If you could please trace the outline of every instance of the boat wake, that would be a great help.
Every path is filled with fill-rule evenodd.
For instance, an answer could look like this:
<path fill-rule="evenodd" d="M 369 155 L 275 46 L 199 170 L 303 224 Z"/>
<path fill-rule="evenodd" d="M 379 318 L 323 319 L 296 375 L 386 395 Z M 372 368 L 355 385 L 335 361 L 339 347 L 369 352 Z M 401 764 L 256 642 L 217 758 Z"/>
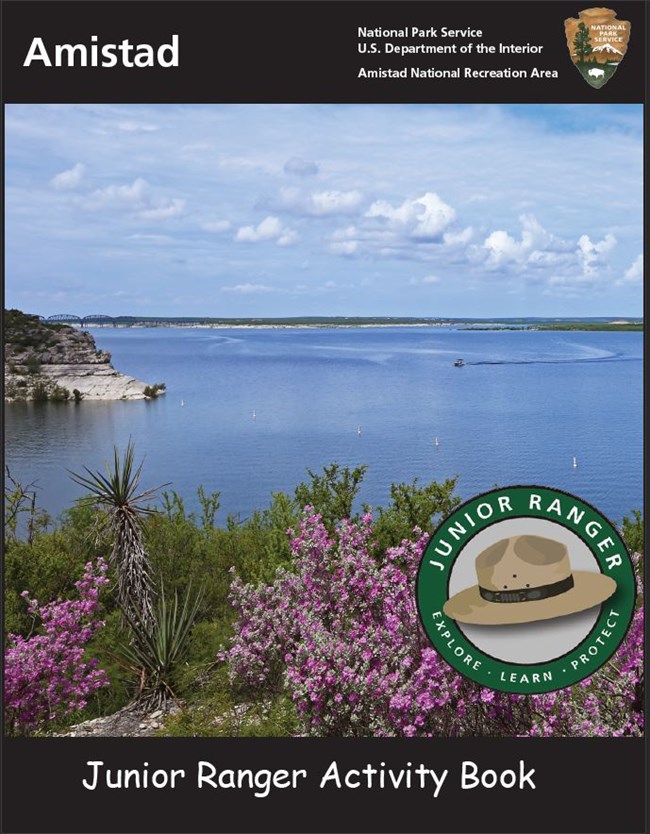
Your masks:
<path fill-rule="evenodd" d="M 605 356 L 595 356 L 578 358 L 556 359 L 523 359 L 501 360 L 483 360 L 477 361 L 465 360 L 465 366 L 496 365 L 531 365 L 542 364 L 546 365 L 551 364 L 577 364 L 640 361 L 640 357 L 635 357 L 625 356 L 621 354 L 612 354 Z"/>

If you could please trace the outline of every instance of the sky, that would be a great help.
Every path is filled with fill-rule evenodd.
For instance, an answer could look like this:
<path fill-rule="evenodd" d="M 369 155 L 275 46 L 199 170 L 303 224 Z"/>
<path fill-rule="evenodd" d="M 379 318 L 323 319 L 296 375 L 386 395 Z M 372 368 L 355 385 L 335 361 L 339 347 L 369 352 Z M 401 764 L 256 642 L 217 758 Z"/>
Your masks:
<path fill-rule="evenodd" d="M 5 306 L 40 314 L 190 316 L 412 316 L 435 317 L 582 316 L 640 316 L 642 312 L 642 107 L 633 105 L 102 105 L 11 105 L 6 108 L 5 133 Z"/>

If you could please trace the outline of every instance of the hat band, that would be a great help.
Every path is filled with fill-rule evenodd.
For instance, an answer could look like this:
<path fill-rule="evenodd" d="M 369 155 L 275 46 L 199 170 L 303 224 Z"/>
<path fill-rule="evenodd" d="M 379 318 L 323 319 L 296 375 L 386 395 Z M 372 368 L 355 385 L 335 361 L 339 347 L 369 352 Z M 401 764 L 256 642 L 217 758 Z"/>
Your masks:
<path fill-rule="evenodd" d="M 569 575 L 568 577 L 558 582 L 533 588 L 526 588 L 509 591 L 492 591 L 479 586 L 479 590 L 480 596 L 488 602 L 503 603 L 512 603 L 541 600 L 556 596 L 571 590 L 574 586 L 573 576 Z"/>

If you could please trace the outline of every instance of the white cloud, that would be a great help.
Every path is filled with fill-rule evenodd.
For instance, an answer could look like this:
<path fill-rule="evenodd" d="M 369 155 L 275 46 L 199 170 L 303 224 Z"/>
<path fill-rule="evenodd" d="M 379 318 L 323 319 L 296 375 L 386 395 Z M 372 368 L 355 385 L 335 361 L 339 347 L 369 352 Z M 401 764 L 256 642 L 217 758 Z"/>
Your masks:
<path fill-rule="evenodd" d="M 601 241 L 593 242 L 587 234 L 581 235 L 576 242 L 554 236 L 531 214 L 520 215 L 521 233 L 518 239 L 504 230 L 496 230 L 489 234 L 481 246 L 469 246 L 467 250 L 468 260 L 478 266 L 498 273 L 518 275 L 530 284 L 544 285 L 543 294 L 571 298 L 576 298 L 593 289 L 597 284 L 612 274 L 606 269 L 599 275 L 599 268 L 606 266 L 606 256 L 616 245 L 616 238 L 608 233 Z"/>
<path fill-rule="evenodd" d="M 418 198 L 395 205 L 386 200 L 375 200 L 356 224 L 336 230 L 331 236 L 329 250 L 335 254 L 347 256 L 366 254 L 375 254 L 381 257 L 408 260 L 430 261 L 438 257 L 443 249 L 463 249 L 474 235 L 472 227 L 455 230 L 452 225 L 457 213 L 435 193 L 428 192 Z"/>
<path fill-rule="evenodd" d="M 579 239 L 577 253 L 582 263 L 583 275 L 589 275 L 594 274 L 599 266 L 603 261 L 603 256 L 613 249 L 616 245 L 617 239 L 609 233 L 600 241 L 593 243 L 588 235 L 583 234 Z"/>
<path fill-rule="evenodd" d="M 173 198 L 165 204 L 150 208 L 139 212 L 139 218 L 151 220 L 164 220 L 178 217 L 183 214 L 186 204 L 185 200 L 177 198 Z"/>
<path fill-rule="evenodd" d="M 628 284 L 638 284 L 643 282 L 643 254 L 639 254 L 634 261 L 626 271 L 623 278 L 616 282 L 618 286 L 625 283 Z"/>
<path fill-rule="evenodd" d="M 149 183 L 142 177 L 138 177 L 132 183 L 124 184 L 112 184 L 101 189 L 96 190 L 84 198 L 81 203 L 84 207 L 93 210 L 123 209 L 134 214 L 139 219 L 152 221 L 165 220 L 179 217 L 183 215 L 186 205 L 186 200 L 179 198 L 172 198 L 156 194 Z"/>
<path fill-rule="evenodd" d="M 360 241 L 361 233 L 355 225 L 351 225 L 347 227 L 335 230 L 331 237 L 329 248 L 332 253 L 337 255 L 350 256 L 357 254 L 360 248 Z"/>
<path fill-rule="evenodd" d="M 275 216 L 268 216 L 256 226 L 249 225 L 240 227 L 237 232 L 234 239 L 238 242 L 253 243 L 264 241 L 276 241 L 278 245 L 285 246 L 289 245 L 297 240 L 297 234 L 287 226 L 284 226 L 279 218 Z"/>
<path fill-rule="evenodd" d="M 158 126 L 153 124 L 141 123 L 133 121 L 122 121 L 115 124 L 118 130 L 129 133 L 144 133 L 155 132 L 159 130 Z"/>
<path fill-rule="evenodd" d="M 61 172 L 55 175 L 50 181 L 50 185 L 57 190 L 71 190 L 77 188 L 81 183 L 87 167 L 82 163 L 76 163 L 72 168 Z"/>
<path fill-rule="evenodd" d="M 90 195 L 90 207 L 97 208 L 112 206 L 145 206 L 150 198 L 150 187 L 148 182 L 144 178 L 138 177 L 132 183 L 123 185 L 117 185 L 113 184 L 97 190 Z"/>
<path fill-rule="evenodd" d="M 207 221 L 201 224 L 201 228 L 205 231 L 213 233 L 221 233 L 227 231 L 231 228 L 231 223 L 227 220 L 218 220 L 216 221 Z"/>
<path fill-rule="evenodd" d="M 399 206 L 394 207 L 389 202 L 382 200 L 375 201 L 364 215 L 369 218 L 378 218 L 388 222 L 389 227 L 401 230 L 409 236 L 418 239 L 436 240 L 440 238 L 442 234 L 455 218 L 455 210 L 447 204 L 436 194 L 432 192 L 427 192 L 421 197 L 414 200 L 406 200 Z"/>
<path fill-rule="evenodd" d="M 46 273 L 50 282 L 90 274 L 119 281 L 114 268 L 119 249 L 138 268 L 118 271 L 156 285 L 160 304 L 184 297 L 188 306 L 210 302 L 210 284 L 230 312 L 361 310 L 379 314 L 386 305 L 402 312 L 417 311 L 415 297 L 444 293 L 448 313 L 499 309 L 502 314 L 606 315 L 622 292 L 639 304 L 642 277 L 641 212 L 642 109 L 587 106 L 603 130 L 584 132 L 571 107 L 509 109 L 496 105 L 460 108 L 303 106 L 275 107 L 217 105 L 176 108 L 108 105 L 104 106 L 10 107 L 7 116 L 7 211 L 13 219 L 7 245 L 12 277 L 8 290 L 39 285 Z M 290 275 L 307 283 L 311 294 L 330 277 L 337 281 L 330 303 L 290 307 Z M 220 292 L 219 286 L 233 284 L 283 286 L 280 292 L 255 295 Z M 577 292 L 582 302 L 573 306 L 543 298 L 545 290 L 557 295 Z M 190 266 L 181 287 L 178 282 L 172 258 L 185 258 Z M 594 167 L 614 173 L 585 181 L 583 170 L 586 157 Z M 520 214 L 535 215 L 539 228 L 520 226 Z M 373 276 L 375 292 L 360 292 L 361 277 Z M 614 249 L 602 251 L 606 232 L 619 240 Z M 408 284 L 431 275 L 440 276 L 439 284 Z M 279 218 L 279 226 L 268 229 L 262 224 L 267 216 Z M 295 187 L 285 195 L 286 205 L 279 203 L 282 186 Z M 155 239 L 153 233 L 170 234 L 170 242 Z M 35 231 L 44 245 L 33 248 Z M 353 275 L 357 290 L 346 289 Z"/>
<path fill-rule="evenodd" d="M 167 235 L 143 233 L 136 233 L 129 235 L 129 240 L 142 241 L 156 243 L 168 243 L 173 242 L 173 238 Z"/>
<path fill-rule="evenodd" d="M 550 245 L 553 240 L 552 236 L 546 231 L 533 215 L 523 215 L 519 218 L 521 225 L 521 240 L 516 240 L 504 230 L 497 230 L 493 232 L 485 239 L 483 246 L 487 253 L 487 266 L 498 267 L 510 264 L 523 265 L 531 259 L 535 260 L 538 254 Z"/>
<path fill-rule="evenodd" d="M 473 228 L 471 226 L 457 232 L 447 231 L 443 234 L 443 242 L 449 246 L 464 246 L 470 241 L 473 236 L 474 232 Z"/>
<path fill-rule="evenodd" d="M 355 284 L 341 284 L 332 280 L 328 280 L 320 284 L 308 284 L 298 283 L 292 286 L 283 287 L 277 286 L 272 286 L 260 283 L 247 282 L 231 286 L 222 286 L 220 291 L 228 293 L 246 295 L 261 294 L 270 294 L 270 293 L 288 296 L 313 295 L 318 295 L 327 293 L 331 293 L 336 290 L 353 288 Z"/>
<path fill-rule="evenodd" d="M 594 278 L 580 274 L 566 274 L 562 275 L 551 275 L 546 282 L 549 287 L 561 287 L 575 290 L 580 285 L 592 285 L 596 282 Z"/>
<path fill-rule="evenodd" d="M 519 243 L 506 232 L 502 230 L 496 230 L 489 235 L 485 240 L 483 245 L 489 254 L 489 262 L 496 265 L 512 260 L 522 260 L 525 249 L 524 243 Z"/>
<path fill-rule="evenodd" d="M 345 191 L 347 192 L 332 190 L 326 191 L 314 192 L 311 196 L 314 213 L 318 215 L 344 214 L 354 210 L 359 206 L 364 196 L 357 190 Z"/>
<path fill-rule="evenodd" d="M 300 176 L 315 176 L 318 172 L 318 166 L 314 163 L 303 159 L 299 157 L 292 157 L 285 162 L 284 167 L 285 173 Z"/>
<path fill-rule="evenodd" d="M 359 242 L 355 240 L 349 240 L 347 241 L 333 241 L 330 245 L 330 250 L 332 253 L 346 256 L 350 256 L 356 254 L 359 249 Z"/>
<path fill-rule="evenodd" d="M 280 190 L 278 207 L 297 214 L 317 217 L 352 214 L 356 213 L 363 199 L 363 194 L 357 190 L 344 191 L 334 190 L 325 190 L 306 193 L 295 187 L 288 187 Z"/>
<path fill-rule="evenodd" d="M 283 227 L 279 218 L 272 216 L 268 216 L 255 227 L 251 225 L 240 227 L 236 234 L 235 239 L 240 242 L 255 242 L 276 239 L 282 234 Z"/>
<path fill-rule="evenodd" d="M 541 291 L 543 296 L 547 296 L 570 300 L 584 297 L 585 293 L 593 294 L 595 281 L 591 276 L 577 275 L 553 275 L 547 279 L 544 286 Z"/>
<path fill-rule="evenodd" d="M 293 245 L 299 239 L 297 233 L 293 230 L 286 228 L 283 233 L 277 240 L 278 245 L 283 247 Z"/>
<path fill-rule="evenodd" d="M 427 275 L 421 278 L 417 277 L 412 277 L 409 281 L 409 285 L 432 285 L 440 283 L 440 278 L 435 275 Z"/>
<path fill-rule="evenodd" d="M 244 174 L 248 173 L 265 174 L 276 174 L 280 171 L 277 167 L 270 164 L 265 160 L 253 157 L 238 156 L 224 156 L 218 162 L 219 168 L 227 172 Z"/>
<path fill-rule="evenodd" d="M 359 220 L 358 224 L 336 230 L 332 235 L 329 250 L 337 255 L 376 254 L 383 258 L 395 258 L 403 260 L 430 260 L 438 255 L 442 248 L 463 247 L 472 238 L 473 230 L 470 225 L 466 229 L 456 230 L 450 228 L 456 216 L 456 211 L 431 190 L 416 199 L 406 200 L 398 205 L 393 205 L 387 200 L 375 200 Z"/>
<path fill-rule="evenodd" d="M 273 292 L 277 290 L 273 287 L 262 284 L 256 284 L 248 282 L 248 283 L 239 284 L 232 286 L 224 286 L 220 288 L 222 292 L 245 294 Z"/>

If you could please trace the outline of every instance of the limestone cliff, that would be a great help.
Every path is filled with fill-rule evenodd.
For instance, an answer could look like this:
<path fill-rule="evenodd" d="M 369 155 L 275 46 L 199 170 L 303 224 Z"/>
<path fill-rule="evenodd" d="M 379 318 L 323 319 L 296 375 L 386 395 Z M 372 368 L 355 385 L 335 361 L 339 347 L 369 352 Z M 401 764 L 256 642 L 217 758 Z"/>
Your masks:
<path fill-rule="evenodd" d="M 113 368 L 110 354 L 97 349 L 92 335 L 86 331 L 63 324 L 45 323 L 36 316 L 25 314 L 17 310 L 9 310 L 4 313 L 5 373 L 5 400 L 102 400 L 143 399 L 149 394 L 156 395 L 164 390 L 158 387 L 154 392 L 146 383 L 121 373 Z"/>

